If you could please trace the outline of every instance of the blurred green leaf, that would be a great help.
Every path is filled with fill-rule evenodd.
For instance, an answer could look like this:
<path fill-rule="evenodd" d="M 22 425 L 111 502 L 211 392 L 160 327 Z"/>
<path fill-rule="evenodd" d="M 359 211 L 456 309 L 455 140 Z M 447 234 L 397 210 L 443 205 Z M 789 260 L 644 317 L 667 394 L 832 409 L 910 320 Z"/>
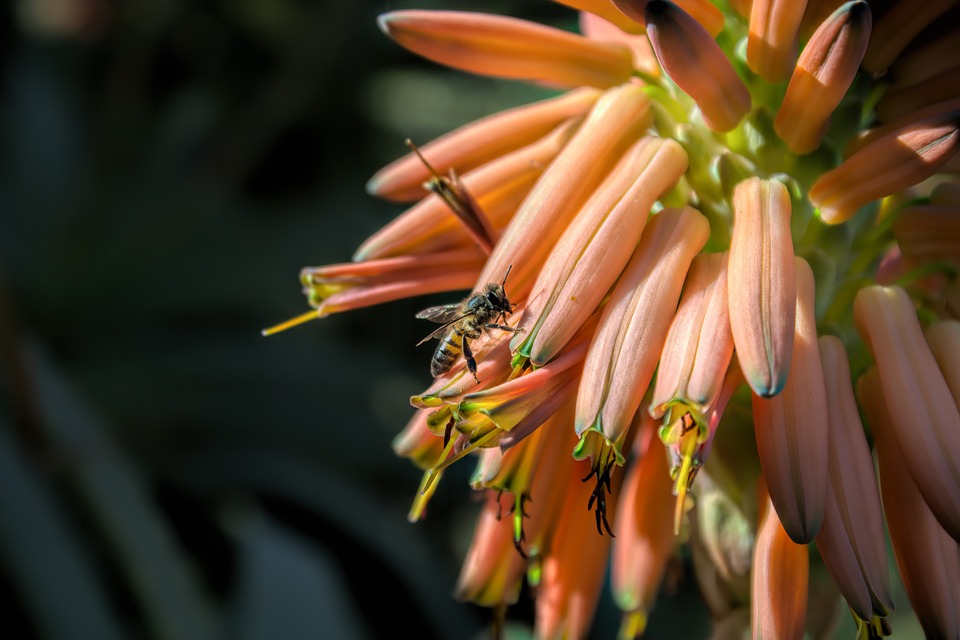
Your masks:
<path fill-rule="evenodd" d="M 354 639 L 369 637 L 348 597 L 348 589 L 340 572 L 328 553 L 262 514 L 251 514 L 247 512 L 234 526 L 240 549 L 240 566 L 228 635 L 239 640 L 260 640 L 270 638 L 281 638 L 285 640 L 314 640 L 319 637 Z"/>
<path fill-rule="evenodd" d="M 174 640 L 214 638 L 217 634 L 217 625 L 212 607 L 188 560 L 178 546 L 166 521 L 154 504 L 137 470 L 115 447 L 93 413 L 60 377 L 49 362 L 34 350 L 30 359 L 31 368 L 36 374 L 36 389 L 42 420 L 52 447 L 69 455 L 73 462 L 68 471 L 84 505 L 90 511 L 97 529 L 107 541 L 143 611 L 153 635 L 158 638 Z"/>
<path fill-rule="evenodd" d="M 4 515 L 0 522 L 0 556 L 34 622 L 40 636 L 49 640 L 111 640 L 125 637 L 122 627 L 111 610 L 101 576 L 91 562 L 88 549 L 84 548 L 77 531 L 45 482 L 22 456 L 5 420 L 0 420 L 0 510 Z"/>

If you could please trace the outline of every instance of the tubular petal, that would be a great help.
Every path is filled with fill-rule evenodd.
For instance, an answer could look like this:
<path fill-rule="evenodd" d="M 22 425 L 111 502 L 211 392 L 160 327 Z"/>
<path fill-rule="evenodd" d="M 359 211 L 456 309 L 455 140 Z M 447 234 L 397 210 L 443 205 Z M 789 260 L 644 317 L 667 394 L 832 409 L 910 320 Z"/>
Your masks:
<path fill-rule="evenodd" d="M 552 86 L 609 88 L 627 81 L 632 73 L 631 54 L 626 48 L 616 44 L 594 41 L 566 31 L 515 18 L 470 12 L 410 10 L 392 12 L 381 15 L 378 20 L 381 29 L 402 46 L 430 60 L 477 74 L 542 82 Z"/>
<path fill-rule="evenodd" d="M 761 511 L 754 554 L 751 595 L 753 639 L 764 640 L 772 638 L 801 639 L 804 634 L 809 574 L 808 553 L 806 547 L 791 540 L 781 523 L 774 505 L 761 488 L 758 499 Z"/>
<path fill-rule="evenodd" d="M 549 135 L 527 146 L 488 163 L 462 176 L 461 180 L 497 231 L 504 228 L 545 168 L 564 147 L 577 130 L 574 121 L 559 126 Z M 431 194 L 382 228 L 363 243 L 354 254 L 353 261 L 363 261 L 406 254 L 426 253 L 471 244 L 470 236 L 439 196 Z"/>
<path fill-rule="evenodd" d="M 653 78 L 661 78 L 661 69 L 648 39 L 645 34 L 636 35 L 625 32 L 611 22 L 592 13 L 582 11 L 579 18 L 580 30 L 586 36 L 592 39 L 617 43 L 627 47 L 631 50 L 633 58 L 633 65 L 636 70 L 644 73 Z M 636 26 L 642 29 L 640 25 Z"/>
<path fill-rule="evenodd" d="M 875 23 L 874 33 L 863 61 L 863 68 L 872 73 L 878 73 L 888 68 L 914 37 L 953 5 L 955 0 L 929 0 L 921 3 L 907 2 L 898 2 L 890 3 L 887 9 Z"/>
<path fill-rule="evenodd" d="M 871 17 L 869 6 L 864 0 L 844 4 L 818 28 L 804 49 L 790 79 L 786 95 L 777 114 L 774 124 L 776 131 L 794 153 L 803 154 L 811 152 L 819 146 L 831 114 L 846 94 L 854 78 L 870 37 Z"/>
<path fill-rule="evenodd" d="M 930 325 L 925 333 L 926 339 L 941 371 L 956 405 L 960 408 L 960 322 L 953 320 L 941 320 Z"/>
<path fill-rule="evenodd" d="M 423 470 L 431 468 L 437 461 L 443 449 L 443 440 L 428 429 L 427 422 L 427 416 L 430 410 L 418 409 L 411 418 L 405 428 L 393 440 L 393 449 L 396 455 L 409 459 L 418 467 Z"/>
<path fill-rule="evenodd" d="M 885 616 L 893 611 L 880 498 L 872 455 L 861 424 L 851 381 L 849 365 L 843 343 L 835 336 L 823 336 L 819 341 L 829 412 L 829 481 L 823 527 L 815 540 L 824 562 L 853 611 L 862 621 L 870 621 L 874 615 Z"/>
<path fill-rule="evenodd" d="M 869 143 L 834 169 L 823 174 L 811 187 L 807 198 L 820 210 L 821 219 L 828 224 L 838 224 L 851 218 L 860 207 L 876 199 L 887 196 L 914 185 L 930 177 L 957 153 L 960 136 L 957 123 L 953 117 L 943 117 L 919 122 L 894 131 Z"/>
<path fill-rule="evenodd" d="M 907 207 L 900 212 L 893 224 L 893 233 L 904 256 L 915 260 L 926 261 L 947 261 L 960 265 L 960 205 L 938 205 L 930 204 Z"/>
<path fill-rule="evenodd" d="M 948 101 L 960 99 L 960 63 L 947 69 L 926 80 L 905 86 L 893 88 L 887 91 L 876 106 L 876 119 L 884 123 L 915 114 L 922 109 Z"/>
<path fill-rule="evenodd" d="M 576 216 L 552 250 L 534 286 L 520 325 L 524 332 L 516 335 L 512 342 L 514 349 L 529 357 L 535 366 L 544 365 L 562 349 L 600 302 L 614 283 L 629 260 L 640 238 L 650 210 L 656 200 L 680 178 L 687 166 L 686 154 L 677 142 L 647 136 L 636 143 Z"/>
<path fill-rule="evenodd" d="M 478 519 L 471 544 L 463 563 L 454 593 L 458 600 L 473 602 L 481 606 L 492 606 L 515 603 L 518 599 L 526 563 L 514 547 L 511 519 L 501 517 L 511 506 L 512 496 L 488 490 L 483 510 Z"/>
<path fill-rule="evenodd" d="M 582 638 L 587 633 L 595 611 L 597 599 L 602 588 L 611 541 L 609 536 L 596 535 L 594 516 L 585 508 L 593 489 L 592 484 L 580 481 L 589 471 L 588 462 L 578 462 L 568 467 L 566 486 L 561 491 L 567 496 L 553 531 L 553 538 L 543 558 L 542 580 L 538 589 L 534 635 L 538 638 Z M 612 518 L 619 493 L 620 474 L 616 474 L 612 482 L 609 513 Z"/>
<path fill-rule="evenodd" d="M 500 281 L 507 268 L 512 267 L 508 289 L 511 300 L 523 300 L 530 290 L 548 252 L 570 221 L 626 150 L 650 123 L 649 100 L 640 87 L 625 85 L 604 93 L 574 136 L 543 174 L 502 234 L 478 280 L 478 286 Z"/>
<path fill-rule="evenodd" d="M 784 528 L 797 544 L 810 543 L 818 533 L 822 522 L 827 489 L 829 436 L 827 421 L 826 392 L 816 333 L 816 324 L 814 312 L 815 286 L 812 270 L 802 258 L 796 258 L 796 331 L 793 348 L 791 373 L 781 393 L 771 398 L 753 397 L 754 423 L 761 465 L 771 497 Z"/>
<path fill-rule="evenodd" d="M 924 338 L 913 304 L 904 290 L 898 287 L 871 286 L 861 290 L 854 300 L 854 316 L 858 330 L 873 354 L 878 369 L 884 397 L 892 399 L 887 406 L 893 435 L 918 488 L 941 524 L 956 540 L 960 539 L 960 414 L 934 357 Z"/>
<path fill-rule="evenodd" d="M 747 62 L 752 70 L 770 83 L 784 82 L 788 77 L 796 59 L 797 45 L 797 35 L 806 5 L 806 0 L 753 0 L 749 23 L 749 34 L 747 46 Z"/>
<path fill-rule="evenodd" d="M 670 322 L 675 312 L 683 281 L 693 257 L 703 246 L 709 234 L 709 223 L 699 212 L 689 207 L 681 210 L 666 210 L 655 216 L 648 225 L 638 246 L 605 307 L 585 362 L 576 406 L 576 431 L 579 436 L 588 430 L 597 432 L 617 450 L 640 404 L 656 368 Z"/>
<path fill-rule="evenodd" d="M 679 402 L 690 405 L 701 413 L 716 400 L 721 388 L 733 353 L 733 341 L 728 310 L 727 273 L 728 253 L 700 254 L 693 261 L 684 286 L 684 292 L 676 315 L 671 324 L 661 356 L 650 412 L 654 418 L 663 418 L 669 404 Z"/>
<path fill-rule="evenodd" d="M 420 151 L 437 171 L 443 174 L 453 169 L 462 174 L 536 141 L 549 133 L 566 120 L 584 115 L 601 95 L 596 89 L 581 88 L 554 98 L 504 111 L 473 122 L 420 146 Z M 429 194 L 422 184 L 431 178 L 429 170 L 412 151 L 378 171 L 367 183 L 367 193 L 395 201 L 417 200 Z"/>
<path fill-rule="evenodd" d="M 671 3 L 658 0 L 653 0 L 647 4 L 645 11 L 647 33 L 659 61 L 670 78 L 697 103 L 708 126 L 716 131 L 727 131 L 734 128 L 750 110 L 751 100 L 749 92 L 734 70 L 724 53 L 706 30 L 686 13 Z"/>
<path fill-rule="evenodd" d="M 900 447 L 890 405 L 885 405 L 884 398 L 894 398 L 885 393 L 877 370 L 873 368 L 859 380 L 858 394 L 876 439 L 882 500 L 897 566 L 907 595 L 928 638 L 960 638 L 960 559 L 956 540 L 946 533 L 925 501 Z"/>
<path fill-rule="evenodd" d="M 750 178 L 738 184 L 733 193 L 734 222 L 728 271 L 728 298 L 731 329 L 739 363 L 748 383 L 756 394 L 762 397 L 770 397 L 778 394 L 786 382 L 790 371 L 797 300 L 792 237 L 790 228 L 791 202 L 786 187 L 778 181 Z"/>
<path fill-rule="evenodd" d="M 692 18 L 708 32 L 711 38 L 715 38 L 724 28 L 724 15 L 716 6 L 707 0 L 675 0 L 673 3 Z M 613 4 L 625 15 L 640 24 L 645 24 L 645 10 L 648 3 L 647 0 L 612 0 Z"/>
<path fill-rule="evenodd" d="M 617 511 L 618 517 L 614 525 L 615 538 L 613 542 L 611 569 L 611 585 L 618 608 L 627 613 L 640 613 L 645 618 L 654 605 L 658 591 L 675 544 L 672 522 L 673 499 L 670 476 L 665 453 L 657 442 L 655 426 L 648 416 L 635 443 L 636 456 L 626 475 Z"/>
<path fill-rule="evenodd" d="M 578 10 L 598 16 L 606 21 L 616 25 L 619 29 L 628 34 L 644 34 L 643 20 L 636 21 L 629 18 L 618 8 L 613 0 L 553 0 L 556 2 Z"/>

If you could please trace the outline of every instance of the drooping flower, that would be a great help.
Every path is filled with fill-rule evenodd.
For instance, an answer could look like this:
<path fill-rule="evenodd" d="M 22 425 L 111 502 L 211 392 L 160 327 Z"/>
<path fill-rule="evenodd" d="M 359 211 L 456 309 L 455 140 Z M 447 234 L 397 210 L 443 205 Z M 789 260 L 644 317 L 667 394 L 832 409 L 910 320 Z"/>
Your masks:
<path fill-rule="evenodd" d="M 503 612 L 526 582 L 536 589 L 536 637 L 583 637 L 591 624 L 613 539 L 613 592 L 625 615 L 621 637 L 641 635 L 669 554 L 690 535 L 707 594 L 728 588 L 725 603 L 707 596 L 718 634 L 752 623 L 755 637 L 796 636 L 822 628 L 816 616 L 804 617 L 808 589 L 830 570 L 866 638 L 890 633 L 885 617 L 893 608 L 883 562 L 883 530 L 870 449 L 858 416 L 857 399 L 878 441 L 882 495 L 898 565 L 912 603 L 929 634 L 956 634 L 957 541 L 960 537 L 960 379 L 960 182 L 948 176 L 960 168 L 960 100 L 953 49 L 959 32 L 952 2 L 852 1 L 558 0 L 579 12 L 582 35 L 509 17 L 450 11 L 397 11 L 381 17 L 380 26 L 398 44 L 441 64 L 481 75 L 524 80 L 559 89 L 557 97 L 470 123 L 387 166 L 368 182 L 369 193 L 395 201 L 422 199 L 360 246 L 351 264 L 305 269 L 302 278 L 312 310 L 270 332 L 330 313 L 425 293 L 483 291 L 502 281 L 515 313 L 486 323 L 471 346 L 478 367 L 474 378 L 461 358 L 411 401 L 417 412 L 393 446 L 425 471 L 410 517 L 418 520 L 446 469 L 469 456 L 480 459 L 471 486 L 487 496 L 456 595 Z M 890 514 L 916 519 L 928 551 L 910 547 L 910 532 Z M 464 333 L 477 312 L 466 306 L 444 331 Z M 823 558 L 808 566 L 807 544 L 816 539 Z"/>

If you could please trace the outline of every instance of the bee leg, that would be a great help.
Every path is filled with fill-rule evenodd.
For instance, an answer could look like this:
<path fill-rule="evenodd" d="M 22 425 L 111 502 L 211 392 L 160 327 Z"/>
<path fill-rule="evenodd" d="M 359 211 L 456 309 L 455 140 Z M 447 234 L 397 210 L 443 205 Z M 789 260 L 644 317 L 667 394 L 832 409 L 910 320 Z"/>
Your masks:
<path fill-rule="evenodd" d="M 466 331 L 461 337 L 461 345 L 463 353 L 468 369 L 473 376 L 478 385 L 480 382 L 476 374 L 477 370 L 477 363 L 472 351 L 469 346 L 468 337 L 467 339 Z"/>
<path fill-rule="evenodd" d="M 525 331 L 521 328 L 517 328 L 506 325 L 494 323 L 490 323 L 483 326 L 487 329 L 497 329 L 517 333 Z"/>

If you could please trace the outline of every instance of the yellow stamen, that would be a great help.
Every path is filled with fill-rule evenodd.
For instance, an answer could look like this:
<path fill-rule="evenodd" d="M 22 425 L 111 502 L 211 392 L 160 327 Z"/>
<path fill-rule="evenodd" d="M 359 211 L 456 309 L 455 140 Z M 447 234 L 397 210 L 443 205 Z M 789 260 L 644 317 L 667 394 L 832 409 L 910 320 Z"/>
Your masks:
<path fill-rule="evenodd" d="M 633 612 L 625 613 L 622 622 L 618 635 L 618 640 L 630 640 L 643 636 L 647 622 L 647 616 L 645 612 L 641 611 L 635 611 Z"/>
<path fill-rule="evenodd" d="M 685 428 L 681 441 L 682 463 L 675 479 L 674 493 L 677 497 L 674 524 L 674 534 L 679 535 L 682 518 L 685 512 L 686 496 L 691 480 L 691 472 L 693 464 L 693 457 L 698 445 L 697 430 L 690 428 Z M 684 421 L 684 428 L 688 423 Z"/>
<path fill-rule="evenodd" d="M 312 309 L 302 314 L 261 331 L 262 336 L 267 337 L 305 323 L 320 317 L 320 312 L 316 309 Z"/>

